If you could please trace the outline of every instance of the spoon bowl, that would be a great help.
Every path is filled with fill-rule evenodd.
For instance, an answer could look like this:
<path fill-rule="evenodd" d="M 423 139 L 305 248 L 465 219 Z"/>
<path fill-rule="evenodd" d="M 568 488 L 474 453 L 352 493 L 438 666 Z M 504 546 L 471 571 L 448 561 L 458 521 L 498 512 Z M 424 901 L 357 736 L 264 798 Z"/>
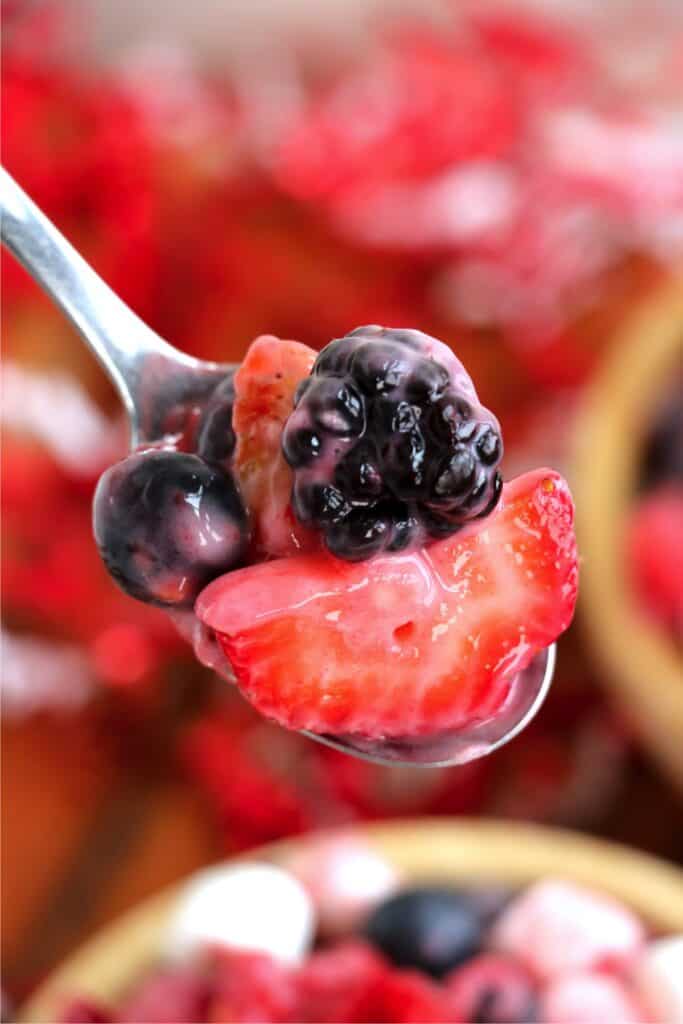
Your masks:
<path fill-rule="evenodd" d="M 343 752 L 382 765 L 413 765 L 427 767 L 457 766 L 488 755 L 514 738 L 531 722 L 545 700 L 553 679 L 556 657 L 556 644 L 551 645 L 537 654 L 528 666 L 514 677 L 505 705 L 494 717 L 477 722 L 464 728 L 416 737 L 380 740 L 351 735 L 341 736 L 322 735 L 304 731 L 305 736 Z"/>
<path fill-rule="evenodd" d="M 159 441 L 173 431 L 172 423 L 194 405 L 200 405 L 234 366 L 198 360 L 178 351 L 156 334 L 109 288 L 4 169 L 0 168 L 1 240 L 65 314 L 100 361 L 118 391 L 128 415 L 132 448 Z M 356 736 L 326 736 L 303 731 L 310 738 L 353 756 L 380 764 L 437 766 L 456 765 L 487 755 L 516 736 L 535 716 L 551 686 L 555 661 L 555 645 L 539 652 L 529 666 L 514 678 L 506 703 L 496 716 L 461 729 L 428 736 L 378 741 Z M 197 622 L 190 612 L 179 620 L 181 630 L 189 639 L 197 635 Z M 205 657 L 198 651 L 200 659 L 213 665 L 214 651 Z M 225 674 L 229 668 L 216 659 L 214 667 Z"/>

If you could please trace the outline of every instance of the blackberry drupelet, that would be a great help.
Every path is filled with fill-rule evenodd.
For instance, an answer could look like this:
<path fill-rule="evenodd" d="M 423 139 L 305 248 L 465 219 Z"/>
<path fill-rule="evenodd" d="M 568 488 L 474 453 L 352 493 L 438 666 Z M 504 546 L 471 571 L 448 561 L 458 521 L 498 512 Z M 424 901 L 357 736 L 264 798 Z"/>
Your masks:
<path fill-rule="evenodd" d="M 198 456 L 167 449 L 155 448 L 136 452 L 110 467 L 99 479 L 93 503 L 93 523 L 95 539 L 107 570 L 120 587 L 135 599 L 165 607 L 190 608 L 202 588 L 218 575 L 236 567 L 245 559 L 249 541 L 248 516 L 236 485 L 229 472 L 210 465 Z"/>
<path fill-rule="evenodd" d="M 448 346 L 419 331 L 366 326 L 331 342 L 319 353 L 310 376 L 301 383 L 283 433 L 283 452 L 294 473 L 292 503 L 295 514 L 304 524 L 322 529 L 327 547 L 340 558 L 359 561 L 382 551 L 399 551 L 414 543 L 451 534 L 470 520 L 487 515 L 497 505 L 503 482 L 497 468 L 504 448 L 496 418 L 479 403 L 472 381 Z"/>

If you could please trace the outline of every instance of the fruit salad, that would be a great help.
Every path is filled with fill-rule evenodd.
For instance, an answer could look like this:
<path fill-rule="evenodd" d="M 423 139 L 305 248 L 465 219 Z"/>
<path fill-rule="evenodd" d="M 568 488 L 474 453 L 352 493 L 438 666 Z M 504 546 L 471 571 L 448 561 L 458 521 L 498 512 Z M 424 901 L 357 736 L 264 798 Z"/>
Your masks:
<path fill-rule="evenodd" d="M 114 580 L 131 596 L 170 609 L 193 640 L 199 658 L 230 677 L 259 712 L 290 729 L 379 740 L 431 736 L 491 719 L 506 705 L 515 677 L 570 625 L 578 588 L 572 499 L 565 481 L 553 470 L 538 469 L 503 484 L 500 466 L 504 446 L 496 417 L 481 404 L 470 376 L 449 347 L 419 331 L 370 325 L 334 340 L 319 353 L 297 342 L 264 335 L 252 343 L 240 367 L 217 387 L 203 408 L 187 409 L 185 419 L 156 444 L 135 452 L 102 475 L 94 500 L 94 533 L 101 555 Z"/>
<path fill-rule="evenodd" d="M 654 936 L 630 909 L 607 895 L 562 878 L 543 878 L 520 890 L 478 887 L 453 888 L 439 883 L 407 887 L 394 867 L 358 835 L 317 837 L 290 854 L 285 866 L 256 862 L 206 869 L 186 883 L 169 918 L 155 961 L 113 1007 L 77 998 L 63 1008 L 62 1024 L 89 1022 L 168 1022 L 329 1022 L 333 1024 L 451 1022 L 457 1024 L 623 1024 L 671 1022 L 683 1020 L 683 936 Z"/>

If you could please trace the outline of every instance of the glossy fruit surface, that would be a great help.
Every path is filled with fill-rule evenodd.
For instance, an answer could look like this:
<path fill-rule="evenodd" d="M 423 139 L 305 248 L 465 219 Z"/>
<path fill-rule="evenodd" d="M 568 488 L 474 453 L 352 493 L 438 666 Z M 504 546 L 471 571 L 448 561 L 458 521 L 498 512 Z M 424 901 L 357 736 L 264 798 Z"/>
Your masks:
<path fill-rule="evenodd" d="M 222 576 L 202 592 L 195 608 L 200 619 L 218 634 L 243 694 L 265 715 L 290 728 L 375 737 L 411 737 L 459 727 L 494 715 L 504 702 L 513 677 L 570 624 L 576 599 L 577 561 L 572 502 L 566 483 L 552 470 L 537 470 L 506 484 L 500 504 L 490 517 L 426 548 L 353 565 L 322 554 L 276 560 Z"/>
<path fill-rule="evenodd" d="M 283 431 L 283 452 L 294 473 L 293 508 L 300 521 L 322 531 L 327 546 L 334 555 L 350 561 L 364 560 L 382 551 L 398 551 L 422 544 L 426 538 L 448 536 L 468 521 L 491 513 L 499 498 L 503 481 L 497 468 L 504 448 L 496 417 L 479 404 L 474 387 L 462 364 L 443 343 L 417 330 L 395 329 L 370 325 L 355 330 L 327 345 L 316 359 L 311 376 L 300 383 L 295 396 L 296 406 Z"/>
<path fill-rule="evenodd" d="M 210 580 L 242 563 L 247 552 L 249 533 L 248 517 L 236 484 L 229 473 L 207 463 L 196 455 L 161 449 L 149 449 L 134 453 L 107 469 L 98 482 L 93 505 L 93 525 L 96 543 L 108 571 L 121 588 L 136 599 L 166 607 L 189 608 L 201 590 Z"/>
<path fill-rule="evenodd" d="M 281 451 L 281 440 L 283 427 L 294 406 L 294 395 L 298 385 L 310 373 L 316 354 L 314 350 L 296 341 L 282 340 L 271 335 L 265 335 L 256 339 L 250 346 L 234 379 L 235 397 L 232 423 L 237 439 L 235 454 L 235 471 L 253 522 L 253 558 L 288 556 L 318 546 L 317 537 L 297 521 L 291 508 L 292 473 Z"/>

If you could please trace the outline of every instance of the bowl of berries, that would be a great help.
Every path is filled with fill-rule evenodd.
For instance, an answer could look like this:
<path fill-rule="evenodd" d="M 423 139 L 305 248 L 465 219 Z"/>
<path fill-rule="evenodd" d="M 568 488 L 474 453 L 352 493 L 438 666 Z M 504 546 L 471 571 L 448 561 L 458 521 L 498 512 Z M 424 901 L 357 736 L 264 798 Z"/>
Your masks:
<path fill-rule="evenodd" d="M 645 743 L 676 784 L 683 786 L 683 513 L 683 278 L 661 287 L 628 316 L 586 394 L 579 424 L 573 482 L 577 511 L 577 531 L 583 558 L 582 609 L 587 635 L 604 670 L 603 678 Z"/>
<path fill-rule="evenodd" d="M 577 1024 L 683 1021 L 683 875 L 678 868 L 632 850 L 560 830 L 489 820 L 451 822 L 421 820 L 317 834 L 272 845 L 202 871 L 131 912 L 97 936 L 42 985 L 22 1014 L 21 1021 L 100 1022 L 350 1022 L 563 1022 Z"/>

